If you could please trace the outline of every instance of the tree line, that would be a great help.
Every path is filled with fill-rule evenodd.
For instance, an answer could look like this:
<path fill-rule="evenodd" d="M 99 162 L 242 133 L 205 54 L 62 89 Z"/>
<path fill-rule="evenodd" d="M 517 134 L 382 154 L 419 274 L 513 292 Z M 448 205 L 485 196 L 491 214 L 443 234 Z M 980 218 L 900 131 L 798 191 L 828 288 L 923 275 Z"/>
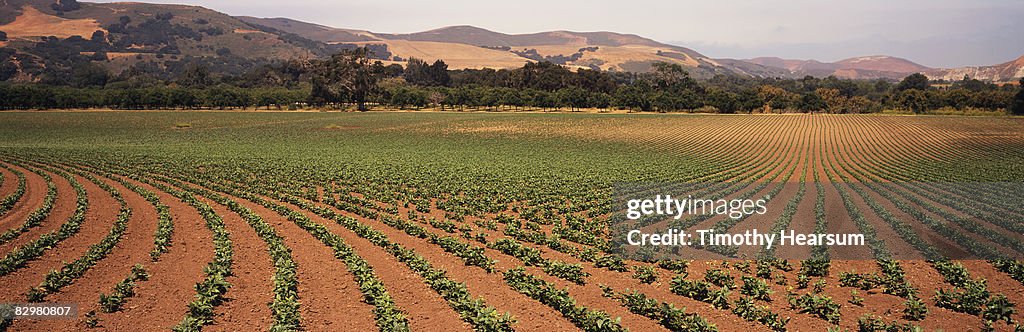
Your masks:
<path fill-rule="evenodd" d="M 655 63 L 649 73 L 611 72 L 587 69 L 572 70 L 549 62 L 532 62 L 515 69 L 482 69 L 450 70 L 441 59 L 431 63 L 410 58 L 404 66 L 373 60 L 371 49 L 356 48 L 322 59 L 293 60 L 257 66 L 236 75 L 215 75 L 200 61 L 192 62 L 171 79 L 156 76 L 153 63 L 140 62 L 115 76 L 97 64 L 79 64 L 73 68 L 65 84 L 0 84 L 0 109 L 100 108 L 129 109 L 263 108 L 276 109 L 316 108 L 365 110 L 374 107 L 409 109 L 432 107 L 444 110 L 587 109 L 620 109 L 655 112 L 771 113 L 792 112 L 867 113 L 890 109 L 921 113 L 943 109 L 976 109 L 1024 114 L 1024 94 L 1018 86 L 991 84 L 968 78 L 952 82 L 930 81 L 922 74 L 913 74 L 898 82 L 805 77 L 800 79 L 755 78 L 721 75 L 700 82 L 690 77 L 684 68 L 675 64 Z"/>

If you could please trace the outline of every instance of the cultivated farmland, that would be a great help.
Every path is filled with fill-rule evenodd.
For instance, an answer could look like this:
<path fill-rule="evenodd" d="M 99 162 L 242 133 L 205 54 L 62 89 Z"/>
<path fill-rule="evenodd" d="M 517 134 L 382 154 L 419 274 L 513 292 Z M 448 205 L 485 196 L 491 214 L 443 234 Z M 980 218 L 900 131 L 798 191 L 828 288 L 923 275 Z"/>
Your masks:
<path fill-rule="evenodd" d="M 311 330 L 589 331 L 880 330 L 1013 330 L 1024 317 L 1019 307 L 1024 301 L 1024 225 L 1024 122 L 1020 118 L 791 115 L 774 116 L 574 114 L 98 112 L 16 112 L 0 116 L 0 303 L 74 303 L 80 307 L 74 320 L 4 320 L 0 330 Z M 680 191 L 712 198 L 767 198 L 769 213 L 736 219 L 699 215 L 650 228 L 799 230 L 805 232 L 865 234 L 867 245 L 859 247 L 687 248 L 696 259 L 625 259 L 613 250 L 609 225 L 623 209 L 613 199 L 615 184 L 647 181 L 684 182 Z"/>

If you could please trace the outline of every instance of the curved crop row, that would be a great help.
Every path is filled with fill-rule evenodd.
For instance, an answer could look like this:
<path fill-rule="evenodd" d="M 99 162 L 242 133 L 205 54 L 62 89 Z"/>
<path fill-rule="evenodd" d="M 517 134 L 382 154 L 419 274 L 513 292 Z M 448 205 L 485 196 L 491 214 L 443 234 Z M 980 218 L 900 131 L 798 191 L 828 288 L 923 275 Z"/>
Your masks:
<path fill-rule="evenodd" d="M 494 273 L 494 261 L 486 256 L 483 248 L 477 247 L 453 237 L 437 235 L 428 231 L 422 227 L 414 223 L 367 209 L 358 209 L 364 217 L 376 219 L 385 224 L 415 237 L 425 239 L 463 260 L 467 266 L 477 266 L 489 273 Z M 341 210 L 349 210 L 352 206 L 342 201 L 336 201 L 326 196 L 324 200 L 327 205 L 332 205 Z"/>
<path fill-rule="evenodd" d="M 314 206 L 304 201 L 282 197 L 275 197 L 281 200 L 295 205 L 329 220 L 333 220 L 388 252 L 405 264 L 424 279 L 428 285 L 446 300 L 451 307 L 459 313 L 463 320 L 471 324 L 476 329 L 486 331 L 511 331 L 515 319 L 506 313 L 502 314 L 496 309 L 487 305 L 482 299 L 472 299 L 465 284 L 450 280 L 444 271 L 436 269 L 424 258 L 413 251 L 387 239 L 387 236 L 380 232 L 360 223 L 354 219 L 340 215 L 331 210 Z M 256 198 L 249 199 L 261 204 L 271 204 L 271 202 Z M 295 213 L 295 217 L 307 218 L 301 214 Z"/>
<path fill-rule="evenodd" d="M 134 288 L 136 282 L 148 280 L 149 275 L 144 266 L 138 264 L 133 266 L 127 277 L 114 286 L 112 292 L 108 295 L 104 293 L 100 293 L 99 302 L 102 312 L 111 313 L 120 311 L 127 300 L 135 295 Z"/>
<path fill-rule="evenodd" d="M 296 265 L 292 257 L 290 249 L 286 246 L 282 237 L 278 235 L 272 226 L 264 221 L 259 215 L 229 198 L 214 192 L 194 187 L 175 181 L 167 181 L 171 184 L 190 192 L 210 199 L 217 203 L 225 206 L 240 216 L 255 230 L 257 234 L 266 244 L 275 268 L 273 277 L 274 289 L 274 299 L 272 303 L 268 304 L 274 316 L 274 324 L 270 330 L 279 331 L 300 330 L 301 326 L 301 320 L 299 309 L 298 283 L 296 273 Z"/>
<path fill-rule="evenodd" d="M 374 306 L 374 314 L 378 327 L 383 331 L 403 331 L 408 330 L 408 322 L 404 312 L 397 306 L 381 280 L 377 277 L 372 268 L 368 263 L 356 254 L 352 247 L 347 244 L 341 237 L 331 232 L 324 226 L 312 221 L 307 217 L 286 207 L 240 191 L 232 190 L 206 182 L 206 186 L 253 202 L 276 212 L 306 231 L 334 251 L 334 255 L 345 263 L 349 271 L 353 273 L 355 280 L 364 296 L 364 301 Z M 160 178 L 169 181 L 177 181 L 162 175 Z M 196 182 L 196 178 L 189 181 Z"/>
<path fill-rule="evenodd" d="M 17 178 L 17 186 L 14 192 L 0 199 L 0 216 L 8 212 L 23 196 L 26 190 L 27 184 L 27 180 L 25 176 L 22 172 L 13 169 L 4 164 L 0 163 L 0 167 L 4 168 L 14 173 Z M 0 173 L 0 184 L 4 182 L 3 173 Z"/>
<path fill-rule="evenodd" d="M 355 280 L 364 296 L 364 301 L 374 306 L 374 312 L 378 326 L 384 331 L 401 331 L 408 330 L 408 322 L 405 314 L 394 302 L 383 283 L 376 275 L 369 263 L 357 255 L 353 249 L 339 236 L 331 232 L 324 226 L 314 222 L 304 215 L 281 205 L 255 197 L 242 194 L 238 192 L 228 191 L 232 195 L 244 198 L 271 209 L 308 232 L 334 251 L 335 256 L 344 261 L 349 271 L 353 273 Z"/>
<path fill-rule="evenodd" d="M 47 173 L 36 169 L 29 169 L 40 175 L 46 181 L 47 187 L 47 191 L 43 201 L 42 206 L 31 212 L 26 218 L 25 222 L 19 227 L 10 229 L 0 235 L 0 244 L 5 244 L 15 239 L 24 233 L 28 232 L 31 228 L 38 227 L 45 218 L 52 212 L 57 195 L 57 188 L 53 181 L 52 177 Z M 25 189 L 25 176 L 18 172 L 19 186 L 17 192 L 7 197 L 4 202 L 0 202 L 0 215 L 2 215 L 3 208 L 8 199 L 15 198 L 8 206 L 13 206 L 14 202 L 24 193 Z"/>
<path fill-rule="evenodd" d="M 613 319 L 605 312 L 586 308 L 578 305 L 566 290 L 557 288 L 552 284 L 527 273 L 522 267 L 504 271 L 504 279 L 513 289 L 559 311 L 579 328 L 585 331 L 627 331 L 620 324 L 618 318 Z"/>
<path fill-rule="evenodd" d="M 514 319 L 506 313 L 501 315 L 495 308 L 489 306 L 481 299 L 473 299 L 466 288 L 465 284 L 450 280 L 444 271 L 433 268 L 428 261 L 411 250 L 388 240 L 386 235 L 358 222 L 354 219 L 340 215 L 329 209 L 315 206 L 306 201 L 272 192 L 261 192 L 261 194 L 292 204 L 326 219 L 333 220 L 388 252 L 425 279 L 426 283 L 447 301 L 449 305 L 459 313 L 462 318 L 477 329 L 487 331 L 511 331 Z M 368 301 L 378 307 L 378 325 L 384 330 L 393 330 L 401 326 L 407 326 L 404 315 L 393 304 L 382 283 L 374 276 L 368 264 L 356 255 L 344 242 L 341 238 L 302 214 L 294 211 L 287 207 L 242 190 L 230 188 L 212 181 L 202 181 L 194 178 L 182 176 L 190 182 L 204 182 L 207 187 L 249 200 L 279 213 L 336 249 L 344 249 L 347 254 L 336 252 L 340 257 L 346 257 L 346 263 L 359 264 L 348 266 L 359 277 L 373 277 L 357 281 L 360 285 L 369 286 L 376 290 Z"/>
<path fill-rule="evenodd" d="M 59 229 L 42 235 L 38 238 L 11 251 L 2 259 L 0 259 L 0 276 L 9 274 L 23 267 L 27 262 L 37 258 L 42 255 L 45 251 L 54 247 L 59 243 L 75 234 L 80 230 L 81 224 L 85 219 L 85 214 L 89 207 L 88 198 L 84 187 L 79 183 L 70 175 L 65 172 L 57 170 L 50 170 L 53 172 L 67 179 L 75 190 L 77 195 L 76 208 L 73 214 L 63 223 Z"/>
<path fill-rule="evenodd" d="M 603 296 L 613 298 L 629 309 L 633 313 L 647 317 L 657 321 L 663 326 L 673 331 L 682 331 L 705 332 L 718 331 L 718 328 L 713 324 L 708 322 L 697 314 L 685 312 L 685 308 L 676 308 L 672 303 L 660 302 L 638 291 L 626 290 L 622 292 L 616 292 L 607 286 L 601 285 Z"/>
<path fill-rule="evenodd" d="M 121 177 L 107 171 L 100 169 L 93 168 L 92 170 L 119 183 L 142 197 L 146 200 L 154 207 L 158 214 L 157 227 L 154 237 L 154 247 L 150 253 L 151 259 L 156 262 L 161 255 L 169 251 L 172 244 L 172 240 L 174 229 L 174 222 L 168 206 L 162 203 L 156 194 Z"/>
<path fill-rule="evenodd" d="M 206 276 L 203 281 L 195 285 L 196 294 L 194 300 L 188 304 L 189 311 L 183 319 L 174 327 L 174 331 L 190 331 L 201 330 L 202 326 L 214 323 L 214 308 L 223 303 L 225 295 L 231 286 L 226 277 L 232 276 L 233 255 L 232 242 L 223 220 L 211 207 L 188 192 L 176 189 L 160 183 L 146 180 L 138 176 L 128 175 L 134 179 L 148 184 L 177 198 L 196 209 L 206 223 L 208 229 L 213 233 L 214 257 L 204 270 Z"/>
<path fill-rule="evenodd" d="M 488 247 L 514 257 L 518 259 L 528 266 L 539 266 L 549 275 L 581 285 L 585 284 L 589 273 L 582 271 L 582 267 L 578 264 L 571 264 L 556 260 L 542 258 L 540 250 L 522 245 L 517 241 L 507 238 L 503 238 L 488 244 Z"/>
<path fill-rule="evenodd" d="M 84 177 L 98 186 L 111 195 L 120 204 L 120 210 L 109 233 L 99 242 L 90 246 L 88 251 L 76 260 L 65 265 L 59 270 L 49 272 L 38 286 L 32 288 L 27 292 L 27 297 L 30 302 L 41 302 L 49 295 L 72 283 L 79 278 L 99 261 L 106 257 L 120 241 L 126 230 L 129 219 L 132 213 L 120 192 L 106 183 L 90 174 L 72 170 L 72 172 Z"/>

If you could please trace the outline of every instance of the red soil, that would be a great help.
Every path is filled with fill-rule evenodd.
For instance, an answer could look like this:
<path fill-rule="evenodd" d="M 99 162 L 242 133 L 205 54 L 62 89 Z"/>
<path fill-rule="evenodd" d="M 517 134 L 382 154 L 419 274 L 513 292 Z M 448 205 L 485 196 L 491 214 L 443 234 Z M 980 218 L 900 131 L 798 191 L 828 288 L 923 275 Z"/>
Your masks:
<path fill-rule="evenodd" d="M 127 276 L 133 265 L 138 264 L 149 265 L 150 261 L 149 251 L 152 247 L 152 235 L 155 231 L 157 216 L 156 211 L 152 205 L 142 197 L 112 180 L 101 178 L 101 180 L 119 191 L 132 211 L 127 230 L 121 240 L 108 256 L 101 260 L 74 283 L 47 297 L 47 301 L 61 303 L 79 303 L 79 315 L 82 319 L 85 313 L 92 310 L 99 312 L 98 293 L 110 294 L 114 286 Z M 37 320 L 33 321 L 20 321 L 14 327 L 40 331 L 78 331 L 86 327 L 80 321 L 52 320 Z"/>
<path fill-rule="evenodd" d="M 20 171 L 26 176 L 26 189 L 21 199 L 7 212 L 0 216 L 0 233 L 21 226 L 28 215 L 42 205 L 47 191 L 47 186 L 44 178 L 23 168 L 10 164 L 5 164 L 9 167 Z M 17 179 L 13 173 L 8 173 L 5 182 L 5 186 L 11 185 L 10 193 L 14 191 L 17 184 Z M 58 181 L 60 177 L 54 174 L 50 174 L 54 181 Z M 73 190 L 68 186 L 67 188 L 72 190 L 70 195 L 73 203 L 75 195 Z M 0 252 L 5 252 L 4 247 L 0 246 Z M 8 195 L 6 191 L 1 197 L 5 197 Z M 58 183 L 58 192 L 62 191 Z"/>
<path fill-rule="evenodd" d="M 387 287 L 388 291 L 398 307 L 406 312 L 410 327 L 414 330 L 469 330 L 470 328 L 446 302 L 424 282 L 422 278 L 393 256 L 373 244 L 334 222 L 326 220 L 312 213 L 302 211 L 305 215 L 315 222 L 325 226 L 333 232 L 343 238 L 345 242 L 353 248 L 357 254 L 369 263 L 377 276 Z M 298 207 L 287 205 L 291 209 L 299 211 Z"/>
<path fill-rule="evenodd" d="M 212 233 L 205 227 L 205 222 L 195 209 L 174 197 L 151 186 L 132 180 L 128 180 L 132 183 L 155 193 L 163 204 L 168 206 L 175 227 L 171 246 L 169 251 L 161 256 L 160 261 L 145 264 L 151 278 L 147 281 L 137 283 L 135 290 L 136 296 L 128 300 L 123 311 L 110 314 L 99 313 L 101 326 L 113 330 L 167 330 L 177 324 L 187 314 L 187 304 L 193 300 L 195 293 L 193 286 L 204 279 L 203 269 L 213 256 Z M 147 221 L 154 224 L 158 221 L 154 218 Z M 152 249 L 152 241 L 147 250 Z"/>
<path fill-rule="evenodd" d="M 18 181 L 16 174 L 5 168 L 0 167 L 0 172 L 3 176 L 3 180 L 0 184 L 0 198 L 5 197 L 11 194 L 15 191 L 17 187 Z M 11 167 L 12 165 L 5 163 L 0 162 L 3 166 Z"/>
<path fill-rule="evenodd" d="M 335 211 L 351 217 L 378 230 L 387 235 L 388 239 L 405 247 L 413 250 L 428 260 L 435 268 L 447 271 L 450 279 L 465 283 L 470 293 L 475 297 L 483 297 L 487 304 L 496 308 L 501 312 L 509 311 L 517 320 L 516 329 L 532 331 L 545 330 L 558 330 L 575 329 L 574 325 L 568 321 L 558 312 L 508 287 L 499 273 L 493 273 L 489 274 L 477 267 L 466 266 L 461 259 L 445 251 L 438 246 L 430 243 L 426 240 L 414 237 L 374 220 L 367 219 L 351 213 L 334 209 Z M 494 251 L 488 250 L 488 257 L 494 257 Z M 502 262 L 515 261 L 510 257 Z"/>
<path fill-rule="evenodd" d="M 326 330 L 342 328 L 361 331 L 377 329 L 373 311 L 375 307 L 365 302 L 353 275 L 348 271 L 345 263 L 334 256 L 330 248 L 320 245 L 320 241 L 291 221 L 264 207 L 246 200 L 236 199 L 237 202 L 259 214 L 267 223 L 272 225 L 292 251 L 293 260 L 296 262 L 301 314 L 304 328 L 310 330 Z"/>
<path fill-rule="evenodd" d="M 0 283 L 10 286 L 0 288 L 0 301 L 8 303 L 26 301 L 25 294 L 30 288 L 38 285 L 49 271 L 62 268 L 66 263 L 74 261 L 87 251 L 91 245 L 100 241 L 109 231 L 112 224 L 117 218 L 119 207 L 118 202 L 98 186 L 84 178 L 74 175 L 75 179 L 85 187 L 90 203 L 90 208 L 86 213 L 84 221 L 79 232 L 50 249 L 38 258 L 27 263 L 26 266 L 8 275 L 0 277 Z M 20 239 L 25 239 L 31 232 L 23 235 Z"/>
<path fill-rule="evenodd" d="M 623 324 L 639 325 L 634 328 L 662 330 L 661 326 L 640 325 L 636 321 L 644 322 L 650 320 L 631 313 L 613 300 L 602 297 L 600 289 L 594 285 L 606 285 L 620 292 L 630 289 L 640 291 L 652 298 L 673 303 L 678 308 L 687 308 L 687 312 L 695 312 L 696 308 L 704 308 L 712 311 L 706 313 L 701 311 L 701 316 L 720 327 L 727 326 L 743 326 L 756 328 L 756 324 L 745 321 L 727 312 L 713 309 L 711 305 L 673 294 L 666 288 L 671 277 L 663 273 L 662 288 L 641 283 L 631 277 L 631 272 L 621 273 L 594 267 L 592 263 L 583 262 L 569 255 L 545 247 L 527 243 L 522 244 L 541 250 L 543 257 L 562 261 L 567 263 L 583 265 L 584 271 L 591 274 L 584 287 L 548 275 L 539 268 L 527 268 L 531 274 L 554 284 L 561 288 L 568 288 L 572 296 L 581 305 L 608 312 L 613 317 L 623 317 Z M 491 249 L 487 249 L 487 256 L 498 259 L 498 267 L 505 269 L 521 265 L 520 260 Z M 487 233 L 489 239 L 494 240 L 504 237 L 499 231 L 493 231 L 477 227 L 474 232 Z M 422 225 L 437 234 L 444 232 L 429 225 Z M 408 210 L 400 209 L 399 215 L 405 215 Z M 472 223 L 464 223 L 468 226 L 473 227 Z M 436 213 L 437 209 L 432 209 L 432 213 Z"/>
<path fill-rule="evenodd" d="M 212 207 L 223 220 L 231 238 L 233 253 L 232 275 L 226 279 L 232 285 L 225 297 L 226 301 L 215 309 L 216 320 L 219 324 L 210 326 L 210 330 L 220 330 L 228 327 L 232 330 L 262 331 L 268 330 L 273 323 L 272 313 L 268 305 L 274 301 L 273 283 L 274 267 L 266 245 L 250 225 L 237 214 L 209 199 L 200 199 Z"/>

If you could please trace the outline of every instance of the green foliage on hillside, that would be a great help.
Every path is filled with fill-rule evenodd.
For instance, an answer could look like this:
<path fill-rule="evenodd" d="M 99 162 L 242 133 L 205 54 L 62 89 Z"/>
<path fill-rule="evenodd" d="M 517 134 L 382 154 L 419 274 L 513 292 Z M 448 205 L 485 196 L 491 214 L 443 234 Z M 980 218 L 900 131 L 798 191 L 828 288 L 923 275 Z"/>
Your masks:
<path fill-rule="evenodd" d="M 264 64 L 296 58 L 301 56 L 326 57 L 341 51 L 357 49 L 355 44 L 328 44 L 259 25 L 246 23 L 236 18 L 201 7 L 139 3 L 81 4 L 74 1 L 63 1 L 59 4 L 40 0 L 10 0 L 0 10 L 0 24 L 12 21 L 22 13 L 23 6 L 32 6 L 45 15 L 61 16 L 66 19 L 96 20 L 105 31 L 97 30 L 89 36 L 21 38 L 3 48 L 6 54 L 0 54 L 0 82 L 16 77 L 21 81 L 33 81 L 56 85 L 67 85 L 73 68 L 83 63 L 91 62 L 104 66 L 116 76 L 137 66 L 156 68 L 153 72 L 169 71 L 169 75 L 155 75 L 162 80 L 170 80 L 182 72 L 174 70 L 186 67 L 198 58 L 214 73 L 238 75 Z M 391 59 L 391 54 L 386 45 L 368 45 L 373 59 Z M 0 33 L 0 41 L 6 40 L 6 34 Z M 18 65 L 9 64 L 13 58 Z"/>
<path fill-rule="evenodd" d="M 515 70 L 449 70 L 442 60 L 431 64 L 412 58 L 405 67 L 374 61 L 370 48 L 356 48 L 322 60 L 300 61 L 296 60 L 258 65 L 233 56 L 214 58 L 183 57 L 163 64 L 141 62 L 116 75 L 88 62 L 67 61 L 68 71 L 60 71 L 48 68 L 41 85 L 0 85 L 1 109 L 43 108 L 230 108 L 253 107 L 296 108 L 342 108 L 353 106 L 358 109 L 380 106 L 405 109 L 435 107 L 445 110 L 485 110 L 560 109 L 575 110 L 588 108 L 664 112 L 689 111 L 724 113 L 768 113 L 791 112 L 866 113 L 887 110 L 901 110 L 920 114 L 942 109 L 977 109 L 998 112 L 1009 109 L 1020 99 L 1014 86 L 999 86 L 968 79 L 943 86 L 922 88 L 916 83 L 894 85 L 884 81 L 854 81 L 834 78 L 764 79 L 718 76 L 706 81 L 695 81 L 680 65 L 656 64 L 654 72 L 641 74 L 606 72 L 582 69 L 575 72 L 551 63 L 531 63 Z M 75 44 L 82 50 L 95 45 L 84 39 Z M 0 66 L 0 75 L 13 76 L 17 72 Z M 63 52 L 62 44 L 41 44 L 53 47 L 51 52 Z M 0 56 L 15 57 L 19 54 L 0 51 Z M 918 86 L 900 91 L 901 86 Z"/>
<path fill-rule="evenodd" d="M 1015 115 L 1024 115 L 1024 78 L 1022 78 L 1018 85 L 1018 91 L 1010 108 L 1011 113 Z"/>

